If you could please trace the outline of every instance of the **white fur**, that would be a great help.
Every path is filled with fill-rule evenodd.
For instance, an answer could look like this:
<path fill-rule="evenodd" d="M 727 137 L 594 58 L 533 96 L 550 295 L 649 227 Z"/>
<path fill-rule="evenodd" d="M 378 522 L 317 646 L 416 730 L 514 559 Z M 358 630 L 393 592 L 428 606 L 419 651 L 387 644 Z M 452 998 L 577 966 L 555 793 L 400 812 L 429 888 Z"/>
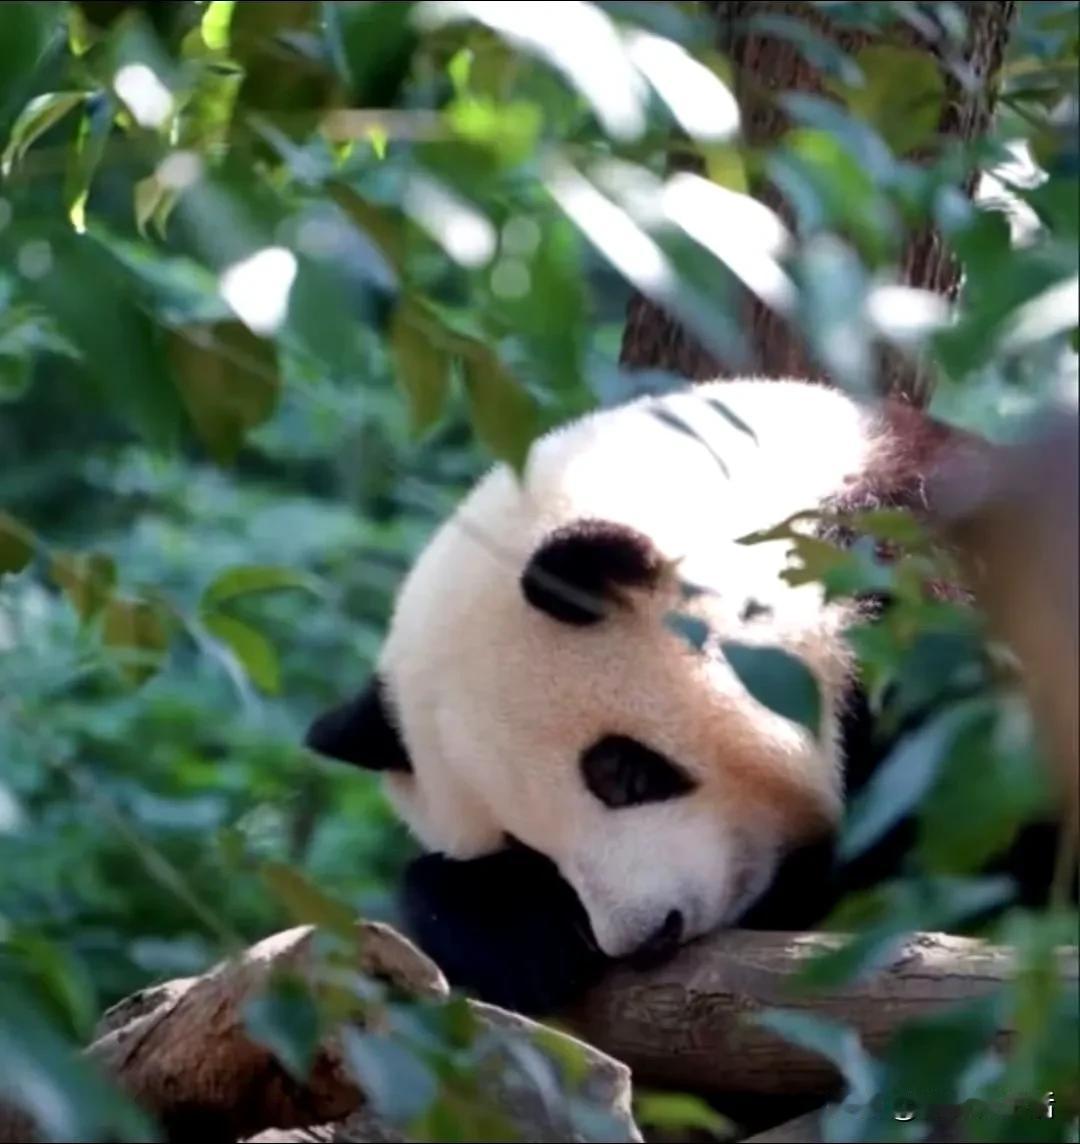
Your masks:
<path fill-rule="evenodd" d="M 435 535 L 402 586 L 380 665 L 415 772 L 388 777 L 388 794 L 424 845 L 464 859 L 501 847 L 508 832 L 551 857 L 582 898 L 601 948 L 614 956 L 634 949 L 677 907 L 691 937 L 726 921 L 767 886 L 783 848 L 840 811 L 836 708 L 850 666 L 841 631 L 848 617 L 840 606 L 826 605 L 816 584 L 794 589 L 780 579 L 788 544 L 739 545 L 737 539 L 817 505 L 866 468 L 875 445 L 867 413 L 835 390 L 794 382 L 736 381 L 709 385 L 596 413 L 543 438 L 534 447 L 522 483 L 503 466 L 490 471 Z M 672 574 L 653 592 L 635 592 L 632 607 L 588 628 L 564 624 L 526 604 L 518 580 L 529 558 L 551 530 L 583 517 L 618 522 L 644 533 L 704 594 L 683 605 Z M 581 751 L 608 733 L 633 736 L 679 762 L 701 785 L 683 798 L 611 810 L 586 790 L 578 767 Z M 798 654 L 816 673 L 828 711 L 820 740 L 753 701 L 716 648 L 725 639 L 783 647 Z M 698 654 L 663 624 L 672 608 L 699 615 L 710 627 L 709 655 Z M 740 619 L 750 598 L 773 609 L 770 616 Z M 677 416 L 708 444 L 655 415 L 659 408 Z"/>

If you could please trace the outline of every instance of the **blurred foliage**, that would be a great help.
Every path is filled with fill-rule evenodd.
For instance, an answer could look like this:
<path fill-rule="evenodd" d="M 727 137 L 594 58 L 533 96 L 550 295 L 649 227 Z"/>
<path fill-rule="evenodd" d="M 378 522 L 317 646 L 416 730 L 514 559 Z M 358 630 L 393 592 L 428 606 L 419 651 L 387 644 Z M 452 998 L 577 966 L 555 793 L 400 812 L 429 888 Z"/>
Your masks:
<path fill-rule="evenodd" d="M 943 72 L 883 39 L 852 58 L 791 14 L 758 17 L 826 74 L 822 97 L 778 93 L 794 127 L 767 152 L 744 145 L 706 13 L 696 4 L 538 4 L 215 3 L 3 3 L 0 15 L 0 701 L 0 1094 L 36 1116 L 48 1140 L 147 1139 L 147 1129 L 74 1054 L 104 1005 L 152 980 L 200 971 L 224 952 L 295 920 L 337 929 L 356 912 L 391 917 L 390 889 L 410 846 L 370 780 L 322 765 L 296 748 L 310 714 L 360 683 L 376 654 L 395 586 L 427 534 L 493 456 L 519 466 L 535 433 L 581 411 L 678 379 L 619 371 L 615 356 L 629 287 L 659 299 L 733 369 L 748 359 L 735 308 L 741 282 L 790 314 L 839 383 L 873 393 L 878 343 L 922 354 L 935 370 L 937 413 L 1003 439 L 1051 400 L 1075 399 L 1078 211 L 1077 4 L 1024 2 L 1001 76 L 1001 107 L 988 136 L 966 143 L 936 136 Z M 976 616 L 920 596 L 927 561 L 909 521 L 884 512 L 866 525 L 911 551 L 895 568 L 878 564 L 872 545 L 844 553 L 791 531 L 796 576 L 823 580 L 837 594 L 891 585 L 900 597 L 887 622 L 854 634 L 875 701 L 889 719 L 938 703 L 943 713 L 900 751 L 852 816 L 846 845 L 855 854 L 904 809 L 916 808 L 923 839 L 911 874 L 845 909 L 858 938 L 808 975 L 821 983 L 861 971 L 910 930 L 948 927 L 1010 890 L 972 875 L 1044 802 L 1034 736 Z M 836 1060 L 851 1089 L 829 1124 L 833 1139 L 919 1139 L 921 1118 L 894 1119 L 894 1102 L 973 1101 L 972 1140 L 1076 1139 L 1066 1107 L 1076 1094 L 1077 998 L 1062 995 L 1049 968 L 1054 942 L 1076 939 L 1076 913 L 1007 911 L 1000 934 L 1020 947 L 1022 974 L 993 1004 L 1014 1014 L 1021 1034 L 1007 1056 L 992 1048 L 986 1012 L 944 1013 L 900 1034 L 881 1060 L 871 1060 L 846 1031 L 776 1013 L 776 1028 Z M 486 1048 L 458 1006 L 406 1006 L 354 981 L 355 1003 L 382 1006 L 382 1018 L 348 1034 L 348 1060 L 384 1112 L 431 1140 L 507 1139 L 473 1077 Z M 834 21 L 873 30 L 903 20 L 934 41 L 945 73 L 968 84 L 962 4 L 814 4 Z M 306 1068 L 317 1031 L 346 1011 L 284 983 L 251 1006 L 250 1027 L 296 1073 Z M 957 320 L 895 278 L 903 236 L 933 223 L 967 268 Z M 755 654 L 739 661 L 752 693 L 791 717 L 815 724 L 818 699 L 789 660 Z M 575 1061 L 521 1057 L 526 1074 L 572 1103 L 585 1139 L 614 1139 L 574 1090 Z M 641 1101 L 644 1121 L 719 1131 L 721 1123 L 696 1101 L 656 1094 Z M 745 195 L 770 178 L 794 206 L 795 234 L 780 242 L 776 220 Z M 699 152 L 706 176 L 664 174 L 673 146 Z M 960 190 L 974 168 L 994 172 L 977 208 Z M 1055 1090 L 1055 1118 L 1023 1105 Z"/>

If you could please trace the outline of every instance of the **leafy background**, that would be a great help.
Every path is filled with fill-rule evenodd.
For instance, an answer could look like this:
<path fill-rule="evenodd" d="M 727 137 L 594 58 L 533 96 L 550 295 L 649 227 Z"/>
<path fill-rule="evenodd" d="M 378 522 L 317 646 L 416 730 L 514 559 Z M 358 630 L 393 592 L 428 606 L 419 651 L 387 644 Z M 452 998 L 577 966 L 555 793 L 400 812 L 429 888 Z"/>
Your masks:
<path fill-rule="evenodd" d="M 146 1138 L 144 1129 L 73 1056 L 104 1006 L 155 979 L 200 972 L 225 951 L 331 907 L 392 918 L 392 884 L 411 846 L 370 780 L 320 764 L 297 748 L 309 717 L 366 678 L 398 581 L 426 536 L 494 457 L 518 465 L 535 433 L 578 412 L 676 379 L 620 371 L 616 356 L 631 287 L 659 296 L 723 360 L 740 360 L 735 284 L 748 264 L 789 284 L 788 303 L 816 358 L 842 385 L 873 388 L 875 346 L 885 339 L 925 354 L 935 370 L 937 413 L 1005 440 L 1050 401 L 1075 400 L 1078 161 L 1076 118 L 1077 6 L 1021 3 L 993 129 L 968 146 L 933 138 L 942 94 L 937 70 L 884 41 L 852 59 L 790 15 L 772 23 L 829 76 L 830 99 L 791 98 L 792 129 L 766 154 L 743 145 L 704 5 L 563 3 L 557 23 L 527 4 L 5 3 L 0 10 L 0 710 L 0 1093 L 29 1105 L 51 1139 Z M 890 625 L 857 634 L 859 655 L 888 718 L 935 699 L 944 710 L 853 813 L 847 845 L 855 853 L 909 805 L 919 808 L 923 844 L 911 875 L 851 905 L 842 921 L 859 929 L 852 947 L 813 970 L 820 982 L 850 976 L 910 930 L 948 927 L 1009 889 L 973 873 L 1044 801 L 1034 735 L 975 617 L 918 599 L 919 548 L 895 571 L 877 566 L 870 552 L 815 549 L 791 536 L 803 572 L 842 592 L 889 580 L 902 596 Z M 838 1060 L 854 1093 L 882 1097 L 833 1110 L 833 1139 L 917 1139 L 921 1120 L 896 1124 L 889 1101 L 1020 1097 L 1076 1090 L 1077 999 L 1057 991 L 1049 967 L 1054 942 L 1076 936 L 1076 913 L 1008 911 L 998 933 L 1019 943 L 1024 973 L 994 1004 L 1015 1011 L 1022 1036 L 1006 1058 L 991 1050 L 987 1012 L 949 1014 L 903 1034 L 883 1060 L 870 1061 L 843 1030 L 775 1014 L 776 1027 Z M 469 1112 L 459 1068 L 427 1046 L 402 1056 L 376 1044 L 389 1062 L 391 1110 L 433 1139 L 504 1139 L 505 1126 Z M 900 238 L 930 221 L 966 261 L 959 320 L 942 330 L 924 299 L 895 291 Z M 964 34 L 962 4 L 833 3 L 804 6 L 868 29 L 906 20 L 937 36 L 947 64 Z M 290 994 L 257 1012 L 254 1027 L 300 1069 L 313 1034 L 312 1001 Z M 795 206 L 795 240 L 779 254 L 739 194 L 770 176 Z M 979 1139 L 1067 1139 L 1070 1119 L 982 1109 Z M 673 137 L 702 158 L 707 176 L 673 194 L 664 172 Z M 652 1100 L 646 1119 L 720 1129 L 702 1104 Z M 978 210 L 958 190 L 972 167 L 994 170 Z M 784 689 L 767 670 L 755 694 Z"/>

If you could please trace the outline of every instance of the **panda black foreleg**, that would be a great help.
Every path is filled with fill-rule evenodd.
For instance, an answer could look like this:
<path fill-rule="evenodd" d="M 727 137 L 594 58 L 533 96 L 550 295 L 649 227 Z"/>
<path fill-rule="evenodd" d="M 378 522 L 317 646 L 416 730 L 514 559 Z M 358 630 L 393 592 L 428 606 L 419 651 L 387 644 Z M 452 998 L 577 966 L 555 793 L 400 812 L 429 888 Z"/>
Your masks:
<path fill-rule="evenodd" d="M 484 1001 L 527 1015 L 551 1014 L 596 981 L 609 961 L 597 946 L 580 900 L 549 859 L 516 843 L 497 853 L 462 862 L 434 852 L 415 859 L 406 871 L 401 894 L 402 921 L 410 937 L 439 965 L 452 985 Z"/>

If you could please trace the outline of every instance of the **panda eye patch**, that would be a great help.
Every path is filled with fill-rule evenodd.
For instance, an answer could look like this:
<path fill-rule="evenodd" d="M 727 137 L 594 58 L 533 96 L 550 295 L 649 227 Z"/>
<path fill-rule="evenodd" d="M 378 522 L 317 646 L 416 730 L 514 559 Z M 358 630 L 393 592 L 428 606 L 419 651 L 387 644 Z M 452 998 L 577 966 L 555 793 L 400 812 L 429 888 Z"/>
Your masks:
<path fill-rule="evenodd" d="M 583 779 L 588 790 L 606 806 L 615 809 L 676 798 L 693 790 L 696 784 L 685 771 L 663 755 L 628 736 L 610 735 L 599 740 L 583 752 L 580 762 Z"/>

